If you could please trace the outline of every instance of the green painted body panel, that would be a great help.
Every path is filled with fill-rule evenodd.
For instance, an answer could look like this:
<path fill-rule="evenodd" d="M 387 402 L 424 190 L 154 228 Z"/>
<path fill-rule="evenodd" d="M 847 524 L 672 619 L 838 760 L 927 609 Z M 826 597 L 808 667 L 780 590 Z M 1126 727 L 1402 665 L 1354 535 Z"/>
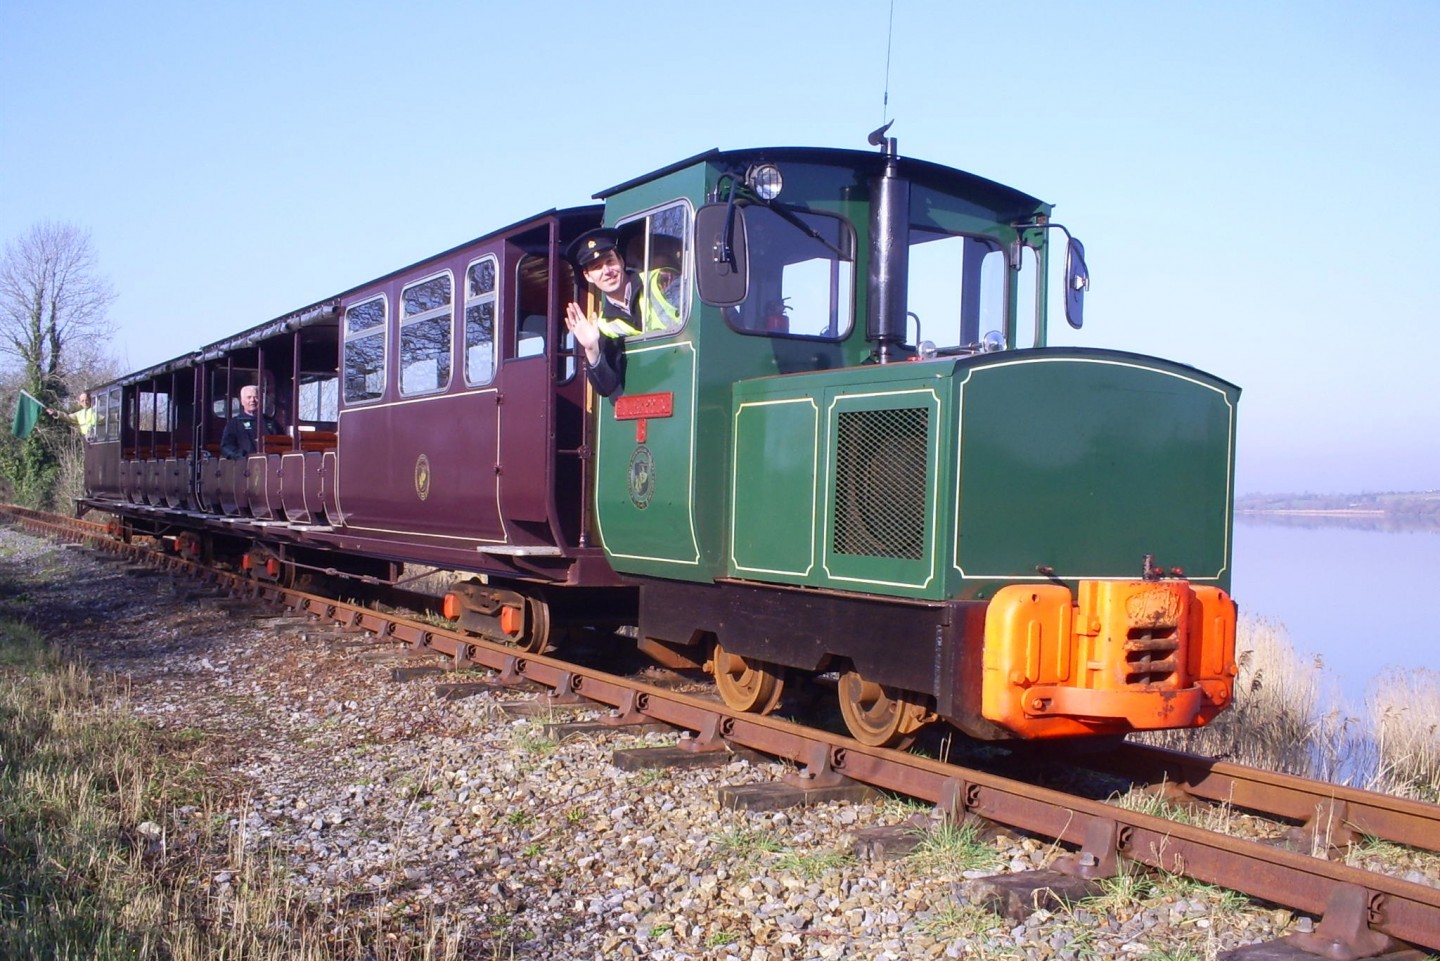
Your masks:
<path fill-rule="evenodd" d="M 742 507 L 732 513 L 731 543 L 733 570 L 753 578 L 785 577 L 803 579 L 812 575 L 817 565 L 817 485 L 820 463 L 820 408 L 814 397 L 792 396 L 769 401 L 761 399 L 737 409 L 735 417 L 735 459 L 737 464 L 764 464 L 763 487 L 748 478 L 732 492 L 731 502 Z"/>
<path fill-rule="evenodd" d="M 1229 587 L 1236 388 L 1187 367 L 1117 352 L 1043 349 L 765 379 L 736 385 L 731 576 L 919 599 L 984 598 L 1006 584 L 1051 581 L 1043 566 L 1068 583 L 1084 578 L 1137 578 L 1148 553 L 1167 568 L 1179 566 L 1192 581 Z"/>
<path fill-rule="evenodd" d="M 1020 352 L 977 366 L 961 375 L 960 522 L 954 547 L 953 566 L 969 591 L 990 581 L 1045 581 L 1036 567 L 1050 567 L 1061 580 L 1139 577 L 1148 553 L 1157 565 L 1181 568 L 1190 580 L 1229 589 L 1233 470 L 1237 389 L 1190 368 L 1128 354 L 1050 350 Z"/>
<path fill-rule="evenodd" d="M 698 495 L 693 453 L 696 435 L 695 352 L 689 340 L 680 337 L 651 341 L 628 350 L 626 396 L 657 394 L 669 396 L 670 415 L 639 420 L 617 419 L 615 398 L 600 401 L 600 428 L 596 462 L 597 477 L 596 521 L 616 567 L 682 578 L 701 576 L 696 504 Z M 642 443 L 638 435 L 642 422 L 645 437 Z"/>
<path fill-rule="evenodd" d="M 944 532 L 952 525 L 945 493 L 946 463 L 953 463 L 953 432 L 942 428 L 945 416 L 954 410 L 952 364 L 894 364 L 767 378 L 735 385 L 735 458 L 732 465 L 735 540 L 729 573 L 735 577 L 920 598 L 945 596 Z M 777 563 L 774 559 L 804 557 L 807 565 Z"/>

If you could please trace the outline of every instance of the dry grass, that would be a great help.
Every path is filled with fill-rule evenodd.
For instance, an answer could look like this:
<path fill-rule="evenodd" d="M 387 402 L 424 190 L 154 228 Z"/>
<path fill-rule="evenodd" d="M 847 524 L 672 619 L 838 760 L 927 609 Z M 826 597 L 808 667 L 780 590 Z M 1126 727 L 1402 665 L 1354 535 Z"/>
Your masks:
<path fill-rule="evenodd" d="M 227 788 L 190 760 L 205 737 L 195 732 L 161 732 L 133 719 L 121 687 L 61 658 L 28 626 L 0 622 L 0 957 L 7 959 L 164 959 L 168 961 L 239 958 L 261 961 L 343 959 L 446 959 L 459 957 L 466 934 L 433 915 L 407 918 L 340 916 L 304 899 L 287 881 L 285 864 L 246 837 L 244 808 Z"/>
<path fill-rule="evenodd" d="M 1392 672 L 1376 680 L 1367 699 L 1369 718 L 1351 717 L 1318 658 L 1308 659 L 1297 654 L 1283 623 L 1249 615 L 1241 618 L 1237 639 L 1238 674 L 1234 705 L 1205 729 L 1159 732 L 1136 739 L 1204 754 L 1271 770 L 1359 786 L 1396 795 L 1435 801 L 1440 780 L 1440 675 L 1430 671 Z"/>
<path fill-rule="evenodd" d="M 1392 669 L 1377 680 L 1368 695 L 1366 705 L 1375 739 L 1378 762 L 1373 781 L 1389 792 L 1434 803 L 1440 803 L 1440 672 L 1426 669 L 1403 671 Z"/>
<path fill-rule="evenodd" d="M 58 467 L 53 494 L 55 509 L 61 513 L 70 513 L 76 499 L 84 495 L 85 491 L 84 475 L 85 441 L 78 433 L 69 432 L 55 443 Z"/>

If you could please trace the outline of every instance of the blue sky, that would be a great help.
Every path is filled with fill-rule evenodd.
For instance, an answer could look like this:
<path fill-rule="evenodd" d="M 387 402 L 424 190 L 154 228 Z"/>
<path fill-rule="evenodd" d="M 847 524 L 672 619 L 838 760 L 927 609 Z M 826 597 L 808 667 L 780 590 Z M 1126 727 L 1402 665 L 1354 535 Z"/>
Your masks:
<path fill-rule="evenodd" d="M 224 4 L 0 0 L 0 241 L 48 218 L 86 227 L 117 291 L 115 352 L 129 369 L 159 362 L 546 208 L 583 203 L 596 191 L 707 148 L 784 144 L 865 148 L 865 134 L 891 116 L 902 153 L 970 170 L 1056 203 L 1056 215 L 1085 241 L 1093 280 L 1085 330 L 1056 340 L 1156 354 L 1205 369 L 1242 386 L 1237 487 L 1242 492 L 1395 490 L 1440 488 L 1440 406 L 1433 380 L 1440 353 L 1433 256 L 1440 252 L 1440 2 L 1035 2 L 1024 4 L 895 0 L 886 110 L 888 0 L 753 5 L 445 2 Z"/>

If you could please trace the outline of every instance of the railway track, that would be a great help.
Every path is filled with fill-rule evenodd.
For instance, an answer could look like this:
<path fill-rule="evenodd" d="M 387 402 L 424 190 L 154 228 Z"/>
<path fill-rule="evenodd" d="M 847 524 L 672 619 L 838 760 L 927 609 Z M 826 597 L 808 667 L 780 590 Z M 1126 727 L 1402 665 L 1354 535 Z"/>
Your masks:
<path fill-rule="evenodd" d="M 745 747 L 793 762 L 793 773 L 775 790 L 798 802 L 837 795 L 859 783 L 924 800 L 951 819 L 973 816 L 1063 842 L 1073 849 L 1048 871 L 1007 877 L 1004 883 L 978 886 L 994 907 L 1013 914 L 1034 903 L 1038 892 L 1076 893 L 1131 864 L 1181 875 L 1295 909 L 1318 919 L 1285 940 L 1284 948 L 1335 958 L 1373 957 L 1419 948 L 1440 949 L 1440 889 L 1354 867 L 1281 844 L 1239 839 L 1189 824 L 916 754 L 866 747 L 843 736 L 769 717 L 730 712 L 720 702 L 540 655 L 529 654 L 413 620 L 196 565 L 146 544 L 124 544 L 99 525 L 5 507 L 11 520 L 33 532 L 78 541 L 216 584 L 233 593 L 264 600 L 325 625 L 367 632 L 376 640 L 443 657 L 454 666 L 494 670 L 500 683 L 528 681 L 544 686 L 552 703 L 589 701 L 609 711 L 603 722 L 617 726 L 658 721 L 688 732 L 679 752 L 694 754 Z M 1256 770 L 1173 752 L 1126 744 L 1118 750 L 1086 759 L 1086 767 L 1147 784 L 1164 785 L 1170 796 L 1242 808 L 1293 826 L 1291 834 L 1322 853 L 1363 835 L 1434 851 L 1440 848 L 1440 807 Z"/>

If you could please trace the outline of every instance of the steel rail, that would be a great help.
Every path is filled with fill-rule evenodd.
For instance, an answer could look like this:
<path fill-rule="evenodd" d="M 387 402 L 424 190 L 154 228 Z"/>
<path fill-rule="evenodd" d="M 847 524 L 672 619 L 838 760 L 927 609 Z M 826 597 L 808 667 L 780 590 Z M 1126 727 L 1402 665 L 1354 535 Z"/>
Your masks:
<path fill-rule="evenodd" d="M 585 699 L 612 709 L 616 725 L 653 719 L 695 733 L 681 742 L 695 750 L 723 750 L 735 745 L 796 763 L 795 783 L 822 786 L 848 779 L 927 801 L 952 819 L 972 815 L 1078 847 L 1087 863 L 1113 866 L 1123 859 L 1317 915 L 1358 915 L 1362 935 L 1394 940 L 1440 950 L 1440 889 L 1208 830 L 917 755 L 863 745 L 848 738 L 774 718 L 733 712 L 717 701 L 695 697 L 371 609 L 200 566 L 173 555 L 154 553 L 152 560 L 160 566 L 225 586 L 233 593 L 258 599 L 345 629 L 369 631 L 376 639 L 448 658 L 457 667 L 475 665 L 497 671 L 502 682 L 533 681 L 551 689 L 549 697 L 561 700 Z M 1243 777 L 1238 769 L 1221 771 L 1212 790 L 1219 796 L 1266 779 Z M 151 552 L 88 533 L 80 535 L 140 559 Z M 1175 768 L 1203 786 L 1203 759 L 1192 759 L 1199 767 L 1186 768 L 1175 754 Z"/>
<path fill-rule="evenodd" d="M 1303 824 L 1315 832 L 1316 836 L 1338 846 L 1369 836 L 1431 851 L 1440 851 L 1440 806 L 1413 800 L 1134 743 L 1125 743 L 1109 754 L 1086 759 L 1085 767 L 1175 788 L 1189 796 Z"/>

